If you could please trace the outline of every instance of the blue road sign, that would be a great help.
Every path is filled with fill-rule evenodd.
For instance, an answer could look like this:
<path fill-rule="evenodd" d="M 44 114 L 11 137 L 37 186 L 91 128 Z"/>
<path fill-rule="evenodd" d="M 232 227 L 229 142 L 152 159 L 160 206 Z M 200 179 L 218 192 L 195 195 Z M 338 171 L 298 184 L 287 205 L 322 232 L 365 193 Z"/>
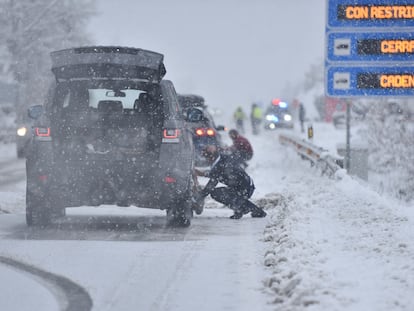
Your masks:
<path fill-rule="evenodd" d="M 325 75 L 326 79 L 326 95 L 334 97 L 350 97 L 373 96 L 414 96 L 414 65 L 412 66 L 336 66 L 328 66 L 327 71 Z"/>
<path fill-rule="evenodd" d="M 414 60 L 414 32 L 400 32 L 396 33 L 384 32 L 372 32 L 368 33 L 354 32 L 332 32 L 327 34 L 327 60 L 333 62 L 339 62 L 343 61 L 356 62 L 364 61 L 375 62 L 383 62 L 396 61 L 401 62 Z"/>
<path fill-rule="evenodd" d="M 332 0 L 328 0 L 328 19 L 327 28 L 361 28 L 384 27 L 414 27 L 414 0 Z"/>

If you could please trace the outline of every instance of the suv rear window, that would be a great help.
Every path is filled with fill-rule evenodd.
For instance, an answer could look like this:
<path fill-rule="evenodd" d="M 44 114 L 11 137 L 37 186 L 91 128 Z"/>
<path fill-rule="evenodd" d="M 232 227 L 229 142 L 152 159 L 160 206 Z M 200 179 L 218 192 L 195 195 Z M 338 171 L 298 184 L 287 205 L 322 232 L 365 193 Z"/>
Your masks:
<path fill-rule="evenodd" d="M 122 109 L 133 109 L 137 99 L 140 98 L 140 94 L 145 93 L 145 91 L 136 89 L 128 89 L 120 91 L 116 91 L 109 89 L 104 89 L 93 88 L 89 89 L 79 90 L 80 89 L 69 91 L 63 99 L 63 108 L 66 108 L 70 106 L 75 106 L 79 108 L 84 107 L 98 108 L 100 102 L 105 101 L 111 101 L 122 102 Z"/>
<path fill-rule="evenodd" d="M 117 96 L 113 90 L 105 89 L 88 89 L 89 95 L 89 107 L 97 108 L 100 101 L 108 100 L 111 101 L 118 101 L 122 102 L 123 109 L 133 109 L 135 102 L 139 97 L 141 93 L 145 93 L 144 91 L 135 89 L 131 89 L 123 90 L 121 94 L 125 94 L 125 97 Z"/>

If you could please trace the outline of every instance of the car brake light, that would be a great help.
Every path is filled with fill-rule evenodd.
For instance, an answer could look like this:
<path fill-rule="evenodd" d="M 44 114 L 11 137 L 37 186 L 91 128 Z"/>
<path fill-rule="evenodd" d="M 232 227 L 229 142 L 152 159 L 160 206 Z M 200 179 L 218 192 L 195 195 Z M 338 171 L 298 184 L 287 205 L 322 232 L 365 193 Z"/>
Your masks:
<path fill-rule="evenodd" d="M 200 128 L 197 128 L 195 131 L 196 135 L 199 136 L 204 136 L 205 134 L 204 129 Z"/>
<path fill-rule="evenodd" d="M 207 136 L 215 136 L 215 130 L 211 128 L 208 128 L 206 131 Z"/>
<path fill-rule="evenodd" d="M 35 130 L 35 136 L 44 137 L 50 137 L 50 128 L 42 128 L 36 127 Z"/>
<path fill-rule="evenodd" d="M 197 128 L 195 131 L 196 135 L 199 136 L 215 136 L 216 134 L 215 130 L 212 128 Z"/>

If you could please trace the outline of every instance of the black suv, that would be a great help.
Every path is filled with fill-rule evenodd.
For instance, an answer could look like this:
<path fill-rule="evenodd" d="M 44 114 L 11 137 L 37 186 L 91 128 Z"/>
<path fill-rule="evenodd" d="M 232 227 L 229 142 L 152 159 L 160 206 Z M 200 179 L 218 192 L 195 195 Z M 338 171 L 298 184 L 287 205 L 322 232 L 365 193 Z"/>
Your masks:
<path fill-rule="evenodd" d="M 191 134 L 181 111 L 173 84 L 162 77 L 166 74 L 162 54 L 135 48 L 91 46 L 51 52 L 52 70 L 56 79 L 51 88 L 45 105 L 29 107 L 29 116 L 35 120 L 32 139 L 28 150 L 26 163 L 27 177 L 26 204 L 26 219 L 28 225 L 43 225 L 60 216 L 65 216 L 65 207 L 92 206 L 108 204 L 159 209 L 167 211 L 167 223 L 183 226 L 189 226 L 193 211 L 192 197 L 196 188 L 196 178 L 193 173 L 194 165 L 194 149 Z"/>
<path fill-rule="evenodd" d="M 203 97 L 195 94 L 178 94 L 178 100 L 190 127 L 192 132 L 196 156 L 196 166 L 204 166 L 208 165 L 205 158 L 202 155 L 203 148 L 208 145 L 214 145 L 218 147 L 223 147 L 222 139 L 219 131 L 223 131 L 225 127 L 221 125 L 216 125 L 212 116 L 208 111 L 207 106 Z"/>

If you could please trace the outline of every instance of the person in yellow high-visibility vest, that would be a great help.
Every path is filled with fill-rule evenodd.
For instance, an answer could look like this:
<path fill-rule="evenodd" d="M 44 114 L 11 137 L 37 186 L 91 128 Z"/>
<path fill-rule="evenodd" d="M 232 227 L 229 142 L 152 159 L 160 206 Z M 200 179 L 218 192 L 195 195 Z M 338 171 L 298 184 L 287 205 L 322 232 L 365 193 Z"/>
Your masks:
<path fill-rule="evenodd" d="M 258 105 L 255 103 L 252 104 L 251 117 L 252 131 L 254 135 L 260 134 L 259 133 L 259 128 L 263 118 L 263 114 L 262 110 L 259 105 Z"/>
<path fill-rule="evenodd" d="M 244 133 L 244 120 L 246 119 L 246 115 L 243 110 L 242 107 L 239 106 L 236 110 L 233 115 L 233 118 L 235 122 L 237 130 L 242 133 Z"/>

